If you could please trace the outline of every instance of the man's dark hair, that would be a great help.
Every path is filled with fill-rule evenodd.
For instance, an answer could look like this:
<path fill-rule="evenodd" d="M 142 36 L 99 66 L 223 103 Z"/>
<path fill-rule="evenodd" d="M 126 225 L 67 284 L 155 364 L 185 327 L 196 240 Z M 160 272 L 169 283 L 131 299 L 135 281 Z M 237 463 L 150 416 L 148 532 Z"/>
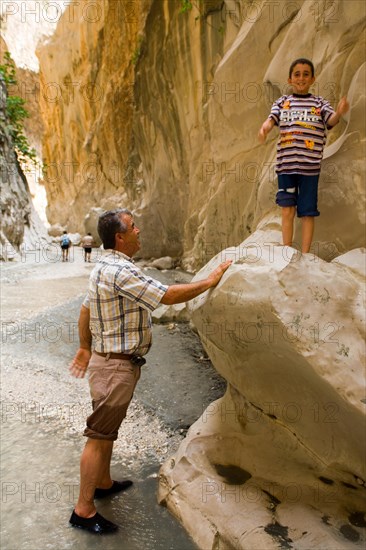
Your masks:
<path fill-rule="evenodd" d="M 100 216 L 98 222 L 97 230 L 101 240 L 103 244 L 104 249 L 114 249 L 115 245 L 115 237 L 116 233 L 125 233 L 128 227 L 120 218 L 122 214 L 132 216 L 132 213 L 127 209 L 115 209 L 117 210 L 107 211 Z"/>
<path fill-rule="evenodd" d="M 294 67 L 298 64 L 306 64 L 310 66 L 311 70 L 311 76 L 314 77 L 315 71 L 313 63 L 309 60 L 305 58 L 299 58 L 292 62 L 289 72 L 289 77 L 291 78 Z"/>

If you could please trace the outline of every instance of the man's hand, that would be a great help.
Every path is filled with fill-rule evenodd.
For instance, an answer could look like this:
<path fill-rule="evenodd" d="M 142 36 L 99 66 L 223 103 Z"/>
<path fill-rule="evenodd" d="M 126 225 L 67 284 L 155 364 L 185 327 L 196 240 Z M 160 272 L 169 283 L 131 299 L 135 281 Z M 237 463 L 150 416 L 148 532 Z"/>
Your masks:
<path fill-rule="evenodd" d="M 219 265 L 207 278 L 212 284 L 210 284 L 210 287 L 213 287 L 217 285 L 221 279 L 225 271 L 229 268 L 232 263 L 232 260 L 227 260 Z"/>
<path fill-rule="evenodd" d="M 90 359 L 91 355 L 91 351 L 89 349 L 79 348 L 72 362 L 69 367 L 69 371 L 71 375 L 77 378 L 84 378 Z"/>
<path fill-rule="evenodd" d="M 167 290 L 161 301 L 162 304 L 167 305 L 171 305 L 186 302 L 196 297 L 210 288 L 216 286 L 224 273 L 233 262 L 229 260 L 220 264 L 206 279 L 190 283 L 170 285 Z"/>

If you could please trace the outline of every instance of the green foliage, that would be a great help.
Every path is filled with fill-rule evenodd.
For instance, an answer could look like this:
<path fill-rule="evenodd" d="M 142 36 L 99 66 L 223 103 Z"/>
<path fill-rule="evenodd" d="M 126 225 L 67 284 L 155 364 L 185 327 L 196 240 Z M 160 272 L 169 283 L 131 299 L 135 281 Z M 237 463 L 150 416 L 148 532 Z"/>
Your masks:
<path fill-rule="evenodd" d="M 136 47 L 132 55 L 131 60 L 133 65 L 136 65 L 139 58 L 141 54 L 142 48 L 142 42 L 143 40 L 141 35 L 138 39 Z"/>
<path fill-rule="evenodd" d="M 192 0 L 181 0 L 181 8 L 179 12 L 180 14 L 184 14 L 190 12 L 195 8 L 195 9 L 198 14 L 195 18 L 195 21 L 202 20 L 206 19 L 207 24 L 211 27 L 218 31 L 222 35 L 224 35 L 225 30 L 224 26 L 216 27 L 208 22 L 203 12 L 203 0 L 196 0 L 196 3 Z"/>
<path fill-rule="evenodd" d="M 6 112 L 9 123 L 6 128 L 12 138 L 18 159 L 22 163 L 26 163 L 28 159 L 37 164 L 35 148 L 31 148 L 24 133 L 23 122 L 25 118 L 29 117 L 29 113 L 25 108 L 25 100 L 16 95 L 10 95 L 8 86 L 17 85 L 15 64 L 7 50 L 4 55 L 4 64 L 0 66 L 0 73 L 4 79 L 8 94 L 6 101 Z"/>
<path fill-rule="evenodd" d="M 181 8 L 179 13 L 185 13 L 192 10 L 193 6 L 191 1 L 189 0 L 181 0 Z"/>

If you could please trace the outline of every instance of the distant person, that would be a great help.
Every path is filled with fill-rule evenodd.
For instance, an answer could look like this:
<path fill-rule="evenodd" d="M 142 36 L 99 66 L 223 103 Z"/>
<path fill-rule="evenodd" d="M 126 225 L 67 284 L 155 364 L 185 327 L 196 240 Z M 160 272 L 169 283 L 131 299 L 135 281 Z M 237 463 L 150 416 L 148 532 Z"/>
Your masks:
<path fill-rule="evenodd" d="M 63 235 L 61 237 L 60 243 L 62 251 L 62 261 L 68 261 L 69 257 L 69 249 L 71 245 L 71 241 L 67 231 L 63 231 Z"/>
<path fill-rule="evenodd" d="M 298 58 L 290 66 L 288 83 L 292 86 L 293 92 L 289 95 L 284 95 L 274 102 L 269 116 L 260 129 L 258 137 L 261 143 L 265 142 L 267 134 L 271 131 L 274 125 L 279 126 L 280 134 L 277 149 L 277 159 L 276 170 L 278 177 L 278 191 L 276 197 L 276 202 L 282 209 L 282 233 L 284 245 L 292 246 L 295 212 L 302 220 L 302 253 L 309 252 L 312 241 L 314 229 L 314 218 L 320 214 L 317 207 L 318 189 L 318 183 L 324 146 L 326 142 L 326 131 L 336 125 L 340 119 L 349 109 L 347 98 L 343 97 L 338 104 L 336 111 L 331 107 L 330 103 L 320 96 L 315 96 L 309 92 L 310 87 L 315 83 L 314 64 L 310 60 L 303 58 Z"/>
<path fill-rule="evenodd" d="M 90 262 L 91 260 L 91 255 L 93 243 L 94 242 L 93 237 L 92 237 L 90 232 L 85 236 L 83 237 L 82 241 L 82 245 L 84 249 L 84 261 L 86 262 Z"/>
<path fill-rule="evenodd" d="M 79 320 L 79 330 L 80 346 L 70 366 L 70 373 L 77 377 L 84 377 L 89 364 L 89 382 L 92 400 L 93 411 L 87 419 L 84 435 L 88 438 L 80 462 L 80 491 L 78 501 L 69 521 L 73 526 L 100 534 L 116 531 L 117 526 L 99 514 L 96 510 L 94 499 L 104 498 L 124 490 L 133 484 L 131 480 L 113 481 L 109 470 L 114 442 L 117 438 L 120 426 L 125 416 L 140 374 L 140 368 L 145 362 L 144 356 L 151 347 L 152 330 L 151 313 L 160 304 L 174 304 L 189 301 L 217 284 L 232 261 L 227 261 L 219 265 L 206 279 L 187 284 L 164 285 L 143 273 L 133 262 L 131 258 L 140 249 L 139 230 L 135 225 L 132 213 L 125 209 L 105 212 L 99 219 L 98 232 L 105 250 L 90 275 L 88 294 L 81 308 Z M 94 352 L 90 351 L 93 340 Z"/>

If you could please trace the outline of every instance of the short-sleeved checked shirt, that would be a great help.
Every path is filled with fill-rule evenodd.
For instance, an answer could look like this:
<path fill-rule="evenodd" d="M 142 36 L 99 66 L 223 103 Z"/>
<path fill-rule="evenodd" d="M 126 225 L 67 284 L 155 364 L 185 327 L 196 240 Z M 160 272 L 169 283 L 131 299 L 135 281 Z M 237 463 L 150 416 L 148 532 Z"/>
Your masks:
<path fill-rule="evenodd" d="M 113 352 L 140 355 L 146 354 L 151 345 L 152 331 L 151 312 L 158 306 L 168 287 L 158 281 L 146 276 L 125 254 L 114 250 L 109 250 L 99 261 L 91 273 L 89 283 L 89 290 L 83 305 L 90 309 L 90 328 L 92 333 L 95 350 L 104 353 Z"/>

